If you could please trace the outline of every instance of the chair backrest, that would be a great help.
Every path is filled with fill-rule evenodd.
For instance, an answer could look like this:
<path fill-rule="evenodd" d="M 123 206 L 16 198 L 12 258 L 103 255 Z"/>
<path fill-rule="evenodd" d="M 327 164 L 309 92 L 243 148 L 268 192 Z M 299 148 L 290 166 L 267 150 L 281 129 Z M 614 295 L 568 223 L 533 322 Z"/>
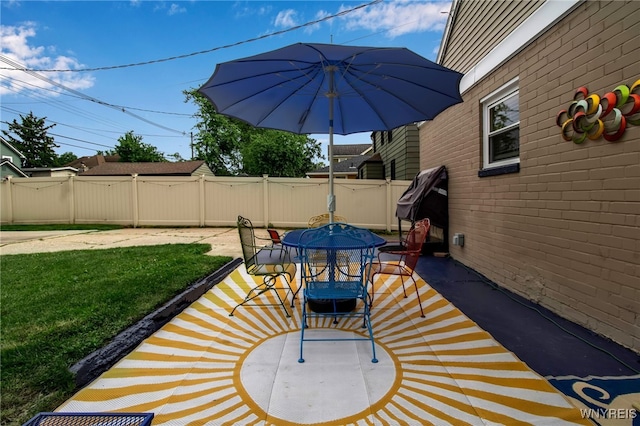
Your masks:
<path fill-rule="evenodd" d="M 414 223 L 414 227 L 408 233 L 405 243 L 406 254 L 404 260 L 405 266 L 409 268 L 413 271 L 414 270 L 422 251 L 422 247 L 427 237 L 430 226 L 430 219 L 423 219 Z"/>
<path fill-rule="evenodd" d="M 277 230 L 273 229 L 267 229 L 267 231 L 273 244 L 280 244 L 282 243 L 281 238 Z"/>
<path fill-rule="evenodd" d="M 306 287 L 326 291 L 335 291 L 348 297 L 363 297 L 366 293 L 366 268 L 370 266 L 374 255 L 375 247 L 371 239 L 367 239 L 365 233 L 370 231 L 342 223 L 335 223 L 303 231 L 305 242 L 300 248 L 300 255 L 303 266 L 302 271 L 302 277 Z"/>
<path fill-rule="evenodd" d="M 325 225 L 329 223 L 330 215 L 327 213 L 311 217 L 308 222 L 308 228 L 316 228 Z M 334 214 L 334 222 L 338 222 L 347 223 L 346 217 Z"/>
<path fill-rule="evenodd" d="M 250 220 L 241 216 L 238 216 L 237 221 L 237 226 L 241 243 L 245 265 L 248 270 L 255 266 L 257 250 L 255 242 L 255 235 L 253 226 Z"/>

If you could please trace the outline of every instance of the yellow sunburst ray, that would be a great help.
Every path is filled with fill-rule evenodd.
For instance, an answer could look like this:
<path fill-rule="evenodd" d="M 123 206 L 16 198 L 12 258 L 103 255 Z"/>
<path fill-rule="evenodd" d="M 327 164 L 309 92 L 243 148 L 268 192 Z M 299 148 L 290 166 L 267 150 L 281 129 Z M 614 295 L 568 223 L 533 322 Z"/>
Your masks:
<path fill-rule="evenodd" d="M 185 424 L 185 426 L 198 426 L 208 424 L 211 422 L 215 422 L 214 424 L 223 426 L 227 425 L 248 424 L 256 420 L 250 420 L 248 419 L 257 417 L 241 402 L 230 405 L 215 414 L 200 418 L 198 420 L 191 421 Z M 241 413 L 226 421 L 220 421 L 220 419 L 226 417 L 230 414 L 234 413 L 235 410 Z"/>
<path fill-rule="evenodd" d="M 180 347 L 181 349 L 185 349 L 193 351 L 202 351 L 206 349 L 209 345 L 204 343 L 200 345 L 186 341 L 183 339 L 179 340 L 166 338 L 153 335 L 146 340 L 145 343 L 150 345 L 166 347 Z"/>

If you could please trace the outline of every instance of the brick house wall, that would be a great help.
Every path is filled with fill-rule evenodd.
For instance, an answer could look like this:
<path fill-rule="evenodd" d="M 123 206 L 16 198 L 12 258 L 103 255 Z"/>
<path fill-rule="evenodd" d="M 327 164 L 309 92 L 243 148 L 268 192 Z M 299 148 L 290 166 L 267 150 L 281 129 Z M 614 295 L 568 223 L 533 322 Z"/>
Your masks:
<path fill-rule="evenodd" d="M 450 233 L 465 233 L 465 247 L 450 246 L 451 256 L 501 285 L 635 351 L 640 352 L 640 126 L 629 125 L 620 141 L 588 140 L 580 145 L 564 141 L 556 124 L 556 114 L 573 100 L 576 88 L 586 86 L 590 92 L 602 95 L 622 84 L 630 86 L 640 78 L 640 1 L 589 1 L 583 3 L 500 67 L 463 93 L 464 103 L 455 106 L 420 127 L 421 170 L 445 164 L 449 173 Z M 479 178 L 478 171 L 482 169 L 482 98 L 516 77 L 519 81 L 520 133 L 520 172 Z"/>

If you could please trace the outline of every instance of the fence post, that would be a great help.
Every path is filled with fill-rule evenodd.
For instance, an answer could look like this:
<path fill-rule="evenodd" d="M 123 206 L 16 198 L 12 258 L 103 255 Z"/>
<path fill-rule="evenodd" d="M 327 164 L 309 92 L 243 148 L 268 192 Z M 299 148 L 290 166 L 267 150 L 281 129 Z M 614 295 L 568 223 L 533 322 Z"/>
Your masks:
<path fill-rule="evenodd" d="M 199 213 L 200 219 L 200 227 L 205 227 L 205 217 L 206 213 L 205 208 L 205 175 L 201 173 L 199 181 L 199 187 L 200 209 Z"/>
<path fill-rule="evenodd" d="M 387 209 L 386 220 L 386 231 L 391 233 L 391 222 L 393 214 L 392 202 L 391 179 L 386 177 L 386 205 Z"/>
<path fill-rule="evenodd" d="M 264 213 L 263 211 L 264 217 L 264 227 L 267 228 L 269 227 L 269 178 L 268 174 L 263 174 L 263 199 Z"/>
<path fill-rule="evenodd" d="M 70 174 L 68 182 L 69 188 L 68 187 L 69 196 L 69 223 L 71 224 L 75 224 L 75 193 L 74 176 Z"/>
<path fill-rule="evenodd" d="M 8 207 L 7 205 L 8 219 L 7 217 L 8 224 L 12 224 L 13 222 L 13 202 L 12 197 L 13 199 L 12 190 L 12 181 L 11 183 L 12 176 L 8 175 L 10 176 L 6 176 L 6 180 L 5 183 L 7 186 L 7 193 L 8 191 L 7 199 Z"/>
<path fill-rule="evenodd" d="M 138 224 L 139 217 L 138 206 L 138 197 L 137 178 L 138 174 L 135 173 L 131 175 L 132 177 L 132 213 L 133 227 L 136 228 Z"/>

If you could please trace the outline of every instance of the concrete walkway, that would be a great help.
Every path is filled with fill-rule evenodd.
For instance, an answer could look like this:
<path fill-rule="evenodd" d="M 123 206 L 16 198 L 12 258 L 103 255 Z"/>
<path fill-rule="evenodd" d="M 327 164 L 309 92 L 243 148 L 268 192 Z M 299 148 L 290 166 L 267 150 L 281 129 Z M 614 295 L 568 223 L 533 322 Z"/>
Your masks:
<path fill-rule="evenodd" d="M 236 228 L 125 228 L 116 230 L 100 231 L 89 230 L 83 231 L 0 231 L 0 255 L 73 250 L 100 249 L 148 245 L 204 243 L 211 244 L 212 250 L 206 254 L 242 257 L 241 249 L 238 235 Z"/>

